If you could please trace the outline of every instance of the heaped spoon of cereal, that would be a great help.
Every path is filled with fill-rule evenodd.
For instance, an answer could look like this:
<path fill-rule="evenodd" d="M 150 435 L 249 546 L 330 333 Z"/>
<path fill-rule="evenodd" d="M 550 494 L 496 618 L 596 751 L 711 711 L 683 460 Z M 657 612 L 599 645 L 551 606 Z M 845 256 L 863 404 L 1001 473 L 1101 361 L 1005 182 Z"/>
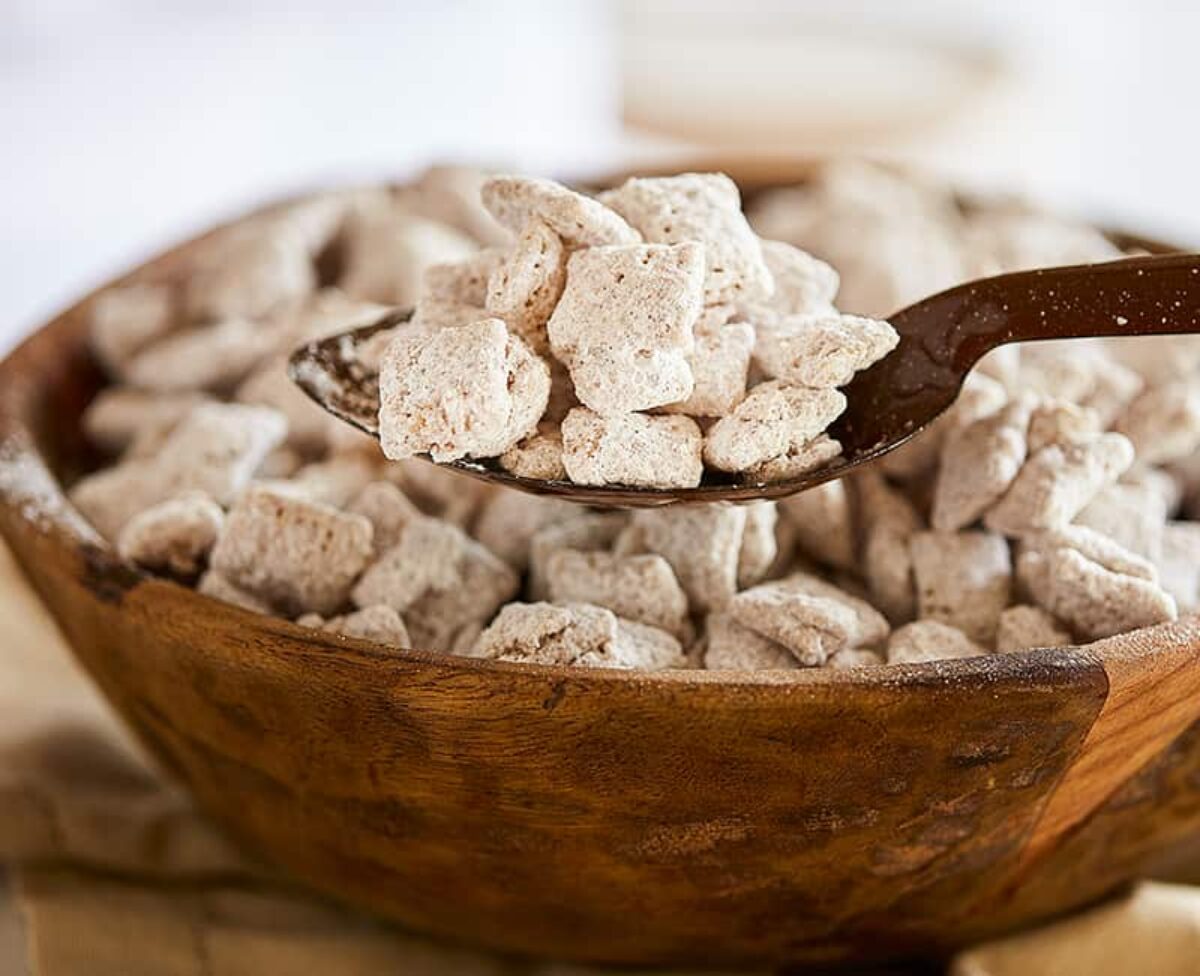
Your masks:
<path fill-rule="evenodd" d="M 652 507 L 683 503 L 748 502 L 787 497 L 843 475 L 896 449 L 933 422 L 954 402 L 970 369 L 989 351 L 1009 343 L 1056 339 L 1200 333 L 1200 255 L 1187 254 L 1132 258 L 1097 264 L 1042 269 L 975 280 L 929 297 L 888 318 L 900 339 L 892 352 L 857 375 L 843 389 L 847 407 L 827 430 L 842 452 L 814 470 L 775 480 L 753 480 L 707 469 L 696 487 L 664 488 L 577 484 L 568 480 L 522 477 L 505 470 L 494 458 L 462 459 L 443 463 L 445 467 L 507 487 L 602 507 Z M 407 314 L 396 313 L 373 325 L 307 345 L 291 356 L 290 373 L 299 386 L 328 412 L 374 436 L 379 437 L 379 384 L 377 371 L 381 350 L 405 325 Z"/>

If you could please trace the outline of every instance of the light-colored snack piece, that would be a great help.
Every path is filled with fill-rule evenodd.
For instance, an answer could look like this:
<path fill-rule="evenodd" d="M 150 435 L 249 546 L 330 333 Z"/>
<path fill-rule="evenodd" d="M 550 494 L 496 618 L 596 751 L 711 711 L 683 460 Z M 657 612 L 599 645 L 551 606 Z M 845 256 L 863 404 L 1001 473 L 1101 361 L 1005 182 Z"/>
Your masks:
<path fill-rule="evenodd" d="M 1168 515 L 1168 505 L 1159 488 L 1146 481 L 1139 484 L 1118 483 L 1104 487 L 1075 517 L 1075 524 L 1093 529 L 1112 539 L 1126 549 L 1151 561 L 1156 561 Z"/>
<path fill-rule="evenodd" d="M 91 442 L 105 452 L 117 453 L 127 448 L 138 439 L 162 439 L 194 407 L 204 399 L 202 395 L 194 392 L 155 393 L 122 386 L 102 389 L 87 407 L 81 421 L 84 430 Z"/>
<path fill-rule="evenodd" d="M 305 465 L 291 474 L 289 484 L 309 497 L 337 508 L 345 508 L 365 488 L 378 477 L 378 465 L 375 457 L 359 452 L 343 452 L 329 457 L 325 460 Z"/>
<path fill-rule="evenodd" d="M 329 441 L 332 429 L 341 422 L 327 413 L 304 393 L 287 374 L 287 357 L 272 356 L 253 371 L 237 388 L 233 396 L 238 402 L 268 406 L 282 413 L 287 419 L 287 444 L 303 454 L 314 455 L 325 449 Z"/>
<path fill-rule="evenodd" d="M 394 310 L 390 306 L 351 297 L 338 287 L 327 286 L 302 300 L 290 303 L 268 317 L 265 323 L 276 335 L 280 352 L 286 355 L 304 343 L 323 339 L 359 328 L 375 324 Z"/>
<path fill-rule="evenodd" d="M 556 603 L 586 603 L 604 607 L 623 618 L 655 627 L 681 637 L 688 632 L 688 605 L 686 597 L 666 559 L 654 554 L 620 556 L 605 552 L 583 552 L 571 549 L 559 549 L 547 560 L 547 576 L 550 599 Z"/>
<path fill-rule="evenodd" d="M 1175 464 L 1167 468 L 1159 468 L 1147 466 L 1136 462 L 1121 478 L 1119 484 L 1133 487 L 1145 493 L 1145 498 L 1155 498 L 1154 504 L 1163 510 L 1169 517 L 1174 517 L 1179 511 L 1189 487 L 1189 480 L 1183 468 Z"/>
<path fill-rule="evenodd" d="M 529 571 L 528 592 L 534 600 L 547 600 L 549 596 L 549 561 L 552 555 L 561 549 L 570 549 L 586 552 L 608 550 L 629 521 L 627 514 L 617 512 L 596 512 L 582 511 L 569 518 L 543 527 L 531 538 L 529 546 Z"/>
<path fill-rule="evenodd" d="M 1009 653 L 1038 648 L 1048 648 L 1068 646 L 1072 643 L 1071 635 L 1050 613 L 1036 606 L 1022 604 L 1007 608 L 1000 615 L 995 643 L 997 653 Z"/>
<path fill-rule="evenodd" d="M 879 473 L 868 469 L 856 477 L 855 484 L 862 527 L 862 570 L 872 602 L 879 607 L 893 624 L 900 624 L 911 620 L 916 614 L 916 597 L 910 541 L 913 535 L 925 527 L 919 514 L 909 499 L 889 485 Z"/>
<path fill-rule="evenodd" d="M 910 540 L 919 618 L 937 620 L 958 628 L 979 643 L 991 646 L 994 642 L 1000 614 L 1011 602 L 1012 566 L 1007 541 L 999 535 L 980 531 L 943 532 L 926 531 L 914 534 Z"/>
<path fill-rule="evenodd" d="M 189 492 L 147 508 L 127 521 L 117 539 L 117 549 L 121 557 L 147 568 L 182 576 L 192 576 L 199 571 L 218 538 L 224 519 L 224 512 L 212 499 L 199 492 Z"/>
<path fill-rule="evenodd" d="M 747 483 L 760 484 L 796 478 L 827 466 L 842 455 L 842 444 L 824 433 L 805 443 L 791 446 L 785 454 L 755 464 L 742 473 L 742 480 Z"/>
<path fill-rule="evenodd" d="M 553 355 L 568 366 L 579 401 L 597 411 L 621 413 L 677 403 L 692 394 L 694 380 L 687 358 L 694 348 L 693 328 L 701 309 L 703 274 L 703 248 L 695 242 L 676 245 L 639 245 L 620 247 L 595 247 L 573 253 L 568 261 L 566 286 L 546 326 Z"/>
<path fill-rule="evenodd" d="M 101 364 L 111 376 L 124 377 L 126 366 L 140 350 L 168 333 L 175 324 L 175 299 L 171 287 L 165 284 L 136 283 L 106 289 L 93 299 L 89 312 L 90 344 Z"/>
<path fill-rule="evenodd" d="M 1115 429 L 1129 438 L 1134 447 L 1137 458 L 1144 464 L 1161 464 L 1186 457 L 1200 447 L 1200 389 L 1193 381 L 1181 380 L 1151 387 L 1131 402 L 1115 423 Z"/>
<path fill-rule="evenodd" d="M 582 405 L 604 416 L 623 416 L 633 412 L 650 410 L 689 398 L 694 390 L 694 376 L 689 358 L 675 349 L 637 349 L 631 346 L 592 346 L 573 361 L 570 371 L 575 395 Z"/>
<path fill-rule="evenodd" d="M 823 564 L 841 569 L 848 569 L 856 566 L 856 529 L 851 498 L 844 480 L 829 481 L 780 501 L 779 508 L 782 517 L 791 523 L 797 546 L 802 553 Z"/>
<path fill-rule="evenodd" d="M 887 646 L 887 661 L 888 665 L 928 663 L 937 661 L 985 656 L 989 652 L 958 628 L 937 620 L 923 619 L 905 625 L 892 633 Z"/>
<path fill-rule="evenodd" d="M 204 595 L 238 607 L 251 612 L 267 615 L 273 613 L 272 608 L 267 602 L 240 588 L 216 571 L 209 569 L 200 578 L 197 584 L 197 592 Z"/>
<path fill-rule="evenodd" d="M 397 543 L 404 528 L 411 520 L 421 517 L 421 512 L 397 486 L 387 481 L 374 481 L 364 486 L 347 508 L 348 513 L 363 516 L 371 522 L 373 529 L 373 549 L 377 556 L 391 548 Z"/>
<path fill-rule="evenodd" d="M 67 491 L 72 504 L 105 539 L 115 542 L 124 526 L 140 512 L 170 497 L 170 493 L 163 491 L 156 475 L 154 464 L 150 459 L 139 458 L 125 461 L 84 476 Z"/>
<path fill-rule="evenodd" d="M 857 191 L 847 195 L 831 189 L 819 181 L 806 187 L 767 192 L 754 206 L 751 219 L 761 235 L 787 241 L 831 263 L 841 274 L 838 307 L 861 315 L 887 316 L 908 304 L 972 277 L 964 259 L 953 200 L 945 193 L 935 195 L 921 193 L 922 203 L 899 209 L 878 199 L 869 200 Z"/>
<path fill-rule="evenodd" d="M 774 292 L 767 301 L 765 308 L 780 316 L 826 314 L 833 312 L 833 304 L 840 282 L 839 274 L 831 265 L 792 245 L 781 241 L 761 240 L 761 246 L 764 260 L 774 282 Z M 759 321 L 758 315 L 764 306 L 756 306 L 748 310 L 753 321 Z"/>
<path fill-rule="evenodd" d="M 428 332 L 471 325 L 489 317 L 488 313 L 483 307 L 429 296 L 422 296 L 416 300 L 413 313 L 408 322 L 408 327 L 413 333 Z"/>
<path fill-rule="evenodd" d="M 931 524 L 937 530 L 953 531 L 970 525 L 1003 496 L 1019 473 L 1027 454 L 1026 433 L 1033 404 L 1029 399 L 1019 398 L 992 414 L 950 432 L 945 438 L 931 510 Z"/>
<path fill-rule="evenodd" d="M 434 264 L 424 268 L 421 284 L 421 297 L 483 308 L 487 298 L 489 281 L 492 275 L 505 261 L 506 251 L 499 247 L 489 247 L 456 261 Z"/>
<path fill-rule="evenodd" d="M 723 471 L 740 472 L 784 455 L 807 444 L 823 432 L 845 410 L 846 398 L 840 391 L 829 389 L 812 389 L 771 381 L 755 386 L 732 413 L 720 419 L 707 433 L 704 444 L 704 458 L 710 466 Z"/>
<path fill-rule="evenodd" d="M 194 253 L 192 266 L 184 288 L 183 303 L 187 317 L 194 322 L 217 321 L 230 318 L 258 318 L 310 294 L 317 284 L 313 242 L 305 228 L 277 217 L 263 217 L 242 222 L 224 229 L 206 240 Z"/>
<path fill-rule="evenodd" d="M 890 629 L 884 617 L 867 602 L 811 574 L 794 573 L 782 579 L 759 585 L 738 593 L 729 603 L 729 612 L 739 624 L 789 649 L 803 666 L 820 666 L 832 654 L 843 647 L 873 645 L 885 640 Z"/>
<path fill-rule="evenodd" d="M 570 480 L 581 485 L 624 485 L 655 488 L 696 487 L 703 476 L 702 450 L 703 436 L 695 421 L 685 416 L 654 416 L 636 413 L 604 416 L 581 406 L 572 410 L 562 422 L 563 464 Z"/>
<path fill-rule="evenodd" d="M 1110 570 L 1072 547 L 1046 549 L 1024 548 L 1017 560 L 1017 576 L 1025 592 L 1040 606 L 1062 621 L 1084 639 L 1093 640 L 1176 619 L 1177 609 L 1173 598 L 1154 581 Z"/>
<path fill-rule="evenodd" d="M 833 313 L 785 317 L 776 322 L 758 326 L 754 360 L 766 375 L 798 385 L 817 388 L 845 386 L 856 374 L 889 354 L 898 344 L 899 336 L 888 321 Z"/>
<path fill-rule="evenodd" d="M 499 660 L 570 666 L 660 670 L 681 666 L 683 658 L 679 642 L 664 631 L 620 619 L 609 610 L 587 604 L 511 603 L 503 608 L 494 620 L 479 636 L 474 656 Z"/>
<path fill-rule="evenodd" d="M 476 251 L 475 243 L 459 231 L 442 223 L 416 216 L 395 204 L 357 213 L 348 221 L 344 234 L 345 270 L 339 282 L 341 288 L 355 298 L 406 308 L 413 306 L 419 296 L 424 271 L 432 265 L 468 258 Z"/>
<path fill-rule="evenodd" d="M 744 399 L 751 353 L 755 343 L 755 330 L 749 323 L 737 322 L 705 330 L 697 328 L 694 351 L 687 357 L 694 379 L 692 393 L 686 400 L 662 407 L 662 412 L 679 413 L 700 417 L 717 417 L 727 415 Z"/>
<path fill-rule="evenodd" d="M 707 619 L 703 663 L 707 670 L 731 671 L 794 670 L 802 666 L 796 657 L 785 647 L 737 623 L 729 612 L 711 613 Z"/>
<path fill-rule="evenodd" d="M 1061 399 L 1052 399 L 1040 403 L 1033 410 L 1029 420 L 1027 434 L 1028 451 L 1032 453 L 1050 445 L 1087 442 L 1102 431 L 1098 415 L 1092 410 Z"/>
<path fill-rule="evenodd" d="M 519 580 L 515 571 L 496 555 L 455 526 L 429 517 L 413 519 L 403 527 L 399 542 L 373 563 L 355 586 L 352 594 L 355 604 L 361 607 L 384 602 L 402 614 L 415 647 L 430 650 L 450 650 L 458 631 L 468 625 L 489 620 L 499 607 L 518 593 Z"/>
<path fill-rule="evenodd" d="M 790 650 L 802 665 L 810 667 L 822 665 L 833 652 L 842 647 L 849 646 L 858 620 L 852 609 L 840 601 L 790 590 L 780 585 L 768 583 L 748 589 L 736 595 L 730 603 L 729 612 L 736 622 Z"/>
<path fill-rule="evenodd" d="M 1068 525 L 1104 486 L 1114 483 L 1131 464 L 1135 453 L 1128 439 L 1118 433 L 1104 433 L 1085 443 L 1053 444 L 1030 455 L 1004 496 L 985 514 L 984 523 L 990 529 L 1011 536 L 1019 536 L 1028 532 Z"/>
<path fill-rule="evenodd" d="M 1121 252 L 1098 230 L 1086 225 L 1067 221 L 1060 217 L 1026 210 L 999 210 L 994 208 L 968 214 L 965 228 L 966 244 L 974 255 L 982 274 L 995 274 L 1051 266 L 1091 263 L 1119 257 Z"/>
<path fill-rule="evenodd" d="M 480 194 L 483 205 L 501 225 L 518 234 L 535 218 L 544 221 L 568 246 L 585 248 L 607 245 L 624 245 L 640 243 L 642 237 L 622 217 L 599 201 L 547 179 L 519 176 L 498 175 L 488 178 L 482 185 Z"/>
<path fill-rule="evenodd" d="M 403 334 L 394 339 L 384 356 L 380 377 L 380 441 L 386 457 L 400 459 L 427 452 L 436 462 L 499 455 L 533 430 L 547 404 L 550 383 L 548 367 L 517 337 L 510 334 L 499 319 L 486 319 L 471 325 L 424 334 Z"/>
<path fill-rule="evenodd" d="M 886 455 L 879 461 L 882 472 L 893 478 L 906 481 L 926 476 L 938 461 L 946 438 L 953 431 L 976 421 L 997 411 L 1007 402 L 1008 394 L 1003 384 L 976 370 L 968 375 L 958 396 L 950 408 L 908 443 Z"/>
<path fill-rule="evenodd" d="M 541 497 L 518 491 L 500 489 L 493 493 L 485 500 L 472 528 L 472 533 L 478 541 L 520 572 L 528 566 L 531 539 L 545 527 L 572 517 L 578 511 L 571 502 L 561 499 Z"/>
<path fill-rule="evenodd" d="M 835 670 L 846 670 L 867 667 L 880 667 L 887 663 L 883 654 L 876 650 L 868 648 L 845 647 L 834 652 L 825 662 L 824 667 Z"/>
<path fill-rule="evenodd" d="M 488 282 L 485 305 L 488 314 L 500 318 L 536 352 L 544 354 L 550 349 L 545 327 L 563 291 L 566 277 L 566 249 L 560 237 L 541 219 L 533 219 L 519 234 L 510 253 L 492 273 Z"/>
<path fill-rule="evenodd" d="M 140 388 L 159 392 L 226 389 L 240 381 L 277 346 L 278 336 L 260 323 L 240 318 L 229 318 L 213 324 L 175 332 L 147 346 L 127 361 L 124 372 L 127 381 Z"/>
<path fill-rule="evenodd" d="M 386 463 L 382 470 L 384 478 L 398 485 L 410 500 L 424 512 L 461 527 L 468 526 L 494 488 L 491 484 L 474 479 L 468 479 L 453 471 L 417 459 Z"/>
<path fill-rule="evenodd" d="M 1164 527 L 1156 563 L 1161 585 L 1174 598 L 1180 613 L 1193 613 L 1200 607 L 1200 524 L 1190 522 L 1172 521 Z"/>
<path fill-rule="evenodd" d="M 561 429 L 551 424 L 542 423 L 534 433 L 524 438 L 500 456 L 499 463 L 503 469 L 518 477 L 550 481 L 562 481 L 568 479 L 564 461 Z"/>
<path fill-rule="evenodd" d="M 713 506 L 675 506 L 657 510 L 645 509 L 634 512 L 630 522 L 631 529 L 637 533 L 638 551 L 658 553 L 667 560 L 688 597 L 692 612 L 702 613 L 723 608 L 737 591 L 738 565 L 747 515 L 745 508 Z"/>
<path fill-rule="evenodd" d="M 779 555 L 779 550 L 776 532 L 779 513 L 778 505 L 770 500 L 746 505 L 746 519 L 738 560 L 738 588 L 745 588 L 761 581 L 775 564 Z"/>
<path fill-rule="evenodd" d="M 1157 570 L 1151 561 L 1125 548 L 1109 536 L 1088 527 L 1073 524 L 1059 529 L 1029 534 L 1021 542 L 1021 552 L 1036 551 L 1044 554 L 1058 548 L 1069 548 L 1113 572 L 1138 578 L 1157 583 Z"/>
<path fill-rule="evenodd" d="M 1080 404 L 1093 412 L 1101 429 L 1109 429 L 1142 390 L 1146 384 L 1141 376 L 1127 365 L 1112 358 L 1111 354 L 1096 358 L 1094 365 L 1094 380 L 1092 388 Z"/>
<path fill-rule="evenodd" d="M 480 199 L 481 187 L 490 174 L 474 166 L 451 164 L 434 164 L 426 169 L 414 182 L 398 190 L 400 203 L 413 212 L 456 228 L 485 245 L 499 245 L 507 243 L 509 236 L 503 227 L 499 225 L 483 206 Z"/>
<path fill-rule="evenodd" d="M 1074 339 L 1037 342 L 1020 346 L 1019 365 L 1013 389 L 1036 395 L 1079 403 L 1090 395 L 1096 385 L 1097 363 L 1104 354 L 1102 347 L 1087 340 Z"/>
<path fill-rule="evenodd" d="M 769 298 L 774 290 L 774 283 L 763 256 L 762 247 L 742 212 L 739 190 L 730 178 L 720 173 L 689 173 L 670 177 L 634 178 L 599 196 L 605 204 L 623 216 L 647 241 L 670 244 L 696 240 L 704 245 L 706 263 L 704 305 L 738 301 L 756 302 Z"/>
<path fill-rule="evenodd" d="M 68 492 L 71 501 L 104 537 L 114 542 L 125 524 L 140 511 L 187 491 L 201 491 L 221 504 L 228 504 L 247 484 L 265 457 L 284 439 L 285 422 L 281 415 L 268 408 L 219 403 L 200 403 L 178 422 L 153 456 L 130 459 L 82 478 Z"/>
<path fill-rule="evenodd" d="M 261 485 L 252 485 L 232 506 L 211 557 L 211 567 L 232 584 L 292 616 L 308 611 L 328 615 L 345 604 L 353 584 L 372 556 L 372 525 L 366 518 L 337 511 L 332 507 Z"/>
<path fill-rule="evenodd" d="M 1192 376 L 1200 365 L 1200 342 L 1195 335 L 1165 335 L 1138 337 L 1117 337 L 1101 340 L 1107 350 L 1114 359 L 1136 372 L 1146 385 L 1158 386 Z"/>
<path fill-rule="evenodd" d="M 276 411 L 266 407 L 227 403 L 202 403 L 194 408 L 175 426 L 152 462 L 164 498 L 189 490 L 202 491 L 224 506 L 230 504 L 249 482 L 267 455 L 282 443 L 286 432 L 286 419 Z"/>
<path fill-rule="evenodd" d="M 317 624 L 324 631 L 392 646 L 405 647 L 410 644 L 410 638 L 402 617 L 393 607 L 383 604 L 374 604 Z M 297 624 L 305 625 L 303 617 L 297 620 Z"/>

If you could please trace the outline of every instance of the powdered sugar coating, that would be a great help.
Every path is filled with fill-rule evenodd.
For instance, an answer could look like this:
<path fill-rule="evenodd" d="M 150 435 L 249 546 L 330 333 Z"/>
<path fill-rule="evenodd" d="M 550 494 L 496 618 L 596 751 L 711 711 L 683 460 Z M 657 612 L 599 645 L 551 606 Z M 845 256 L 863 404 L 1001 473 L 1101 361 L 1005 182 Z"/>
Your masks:
<path fill-rule="evenodd" d="M 900 337 L 887 321 L 835 313 L 785 317 L 774 323 L 759 326 L 754 355 L 755 361 L 768 376 L 802 386 L 820 388 L 845 386 L 859 372 L 881 359 L 896 347 Z"/>
<path fill-rule="evenodd" d="M 583 552 L 572 549 L 561 549 L 550 555 L 546 565 L 550 599 L 556 603 L 586 603 L 607 608 L 620 617 L 660 629 L 682 638 L 687 633 L 688 599 L 667 561 L 660 556 L 652 554 L 621 556 L 605 552 Z"/>
<path fill-rule="evenodd" d="M 198 491 L 184 494 L 141 511 L 126 523 L 117 539 L 117 549 L 122 557 L 147 568 L 184 576 L 192 576 L 200 569 L 218 538 L 224 519 L 224 511 L 211 499 Z"/>
<path fill-rule="evenodd" d="M 1071 643 L 1071 635 L 1053 616 L 1039 607 L 1023 604 L 1007 608 L 1001 613 L 998 623 L 995 649 L 999 653 L 1010 653 L 1036 648 L 1048 648 L 1066 646 Z"/>
<path fill-rule="evenodd" d="M 700 313 L 704 249 L 693 242 L 674 246 L 648 245 L 591 248 L 573 253 L 568 263 L 565 289 L 546 327 L 553 355 L 568 366 L 580 402 L 600 413 L 625 413 L 679 402 L 692 394 L 694 379 L 687 358 L 694 349 L 693 327 Z"/>
<path fill-rule="evenodd" d="M 704 459 L 711 466 L 723 471 L 740 472 L 774 459 L 808 443 L 824 432 L 825 428 L 845 410 L 846 400 L 842 392 L 831 389 L 814 389 L 772 381 L 756 386 L 730 415 L 722 418 L 711 428 L 705 438 Z"/>
<path fill-rule="evenodd" d="M 513 603 L 504 607 L 493 623 L 479 635 L 474 656 L 503 660 L 587 667 L 661 669 L 678 666 L 682 660 L 681 648 L 677 641 L 663 631 L 621 620 L 609 610 L 585 604 Z"/>
<path fill-rule="evenodd" d="M 1029 456 L 1004 496 L 984 517 L 985 524 L 994 531 L 1014 536 L 1032 531 L 1065 526 L 1087 505 L 1104 486 L 1113 483 L 1132 463 L 1134 454 L 1130 441 L 1119 433 L 1105 433 L 1085 443 L 1052 444 Z"/>
<path fill-rule="evenodd" d="M 570 480 L 578 484 L 591 485 L 615 484 L 655 488 L 694 487 L 699 484 L 703 473 L 701 454 L 703 439 L 699 428 L 691 418 L 682 416 L 653 416 L 635 413 L 604 416 L 582 407 L 571 411 L 562 423 L 563 465 Z"/>
<path fill-rule="evenodd" d="M 424 334 L 401 333 L 387 348 L 380 373 L 380 442 L 386 456 L 396 460 L 427 452 L 436 461 L 501 454 L 534 429 L 549 399 L 549 368 L 518 338 L 509 334 L 501 319 L 486 319 L 471 325 Z"/>
<path fill-rule="evenodd" d="M 546 324 L 562 293 L 566 277 L 566 249 L 560 237 L 543 220 L 533 219 L 520 233 L 511 252 L 490 274 L 484 303 L 488 314 L 500 318 L 535 351 L 543 354 L 548 351 L 549 343 L 546 333 Z"/>
<path fill-rule="evenodd" d="M 980 531 L 946 532 L 916 532 L 910 540 L 919 618 L 932 619 L 957 627 L 974 640 L 987 646 L 993 645 L 1000 614 L 1011 602 L 1012 566 L 1008 545 L 1001 536 Z"/>
<path fill-rule="evenodd" d="M 364 517 L 343 513 L 332 507 L 263 486 L 251 486 L 231 508 L 211 558 L 211 568 L 228 581 L 275 608 L 292 615 L 310 611 L 326 615 L 345 604 L 352 585 L 373 554 L 371 524 Z"/>
<path fill-rule="evenodd" d="M 764 260 L 761 245 L 741 211 L 740 193 L 731 179 L 721 173 L 689 173 L 670 177 L 632 179 L 599 197 L 605 204 L 620 214 L 649 241 L 670 244 L 696 240 L 703 245 L 706 262 L 704 304 L 709 305 L 732 301 L 759 301 L 769 298 L 774 290 L 774 282 Z"/>
<path fill-rule="evenodd" d="M 930 619 L 924 619 L 904 625 L 892 634 L 887 645 L 887 664 L 917 664 L 937 661 L 984 656 L 988 653 L 986 649 L 960 630 L 941 621 Z"/>
<path fill-rule="evenodd" d="M 616 213 L 596 200 L 549 180 L 522 176 L 493 176 L 484 181 L 480 191 L 483 205 L 501 225 L 518 234 L 534 219 L 540 219 L 571 247 L 636 244 L 641 240 L 641 236 Z"/>

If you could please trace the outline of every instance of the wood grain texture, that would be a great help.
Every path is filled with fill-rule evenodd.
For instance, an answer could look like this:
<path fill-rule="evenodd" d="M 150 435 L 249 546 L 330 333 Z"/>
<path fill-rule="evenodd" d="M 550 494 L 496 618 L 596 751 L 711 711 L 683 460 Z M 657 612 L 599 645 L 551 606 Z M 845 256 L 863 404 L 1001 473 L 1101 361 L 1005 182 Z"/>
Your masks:
<path fill-rule="evenodd" d="M 78 656 L 124 719 L 234 835 L 315 887 L 417 928 L 518 952 L 630 963 L 752 964 L 844 962 L 932 954 L 1094 901 L 1191 843 L 1200 829 L 1200 726 L 1195 717 L 1200 623 L 1190 621 L 1081 648 L 854 672 L 636 674 L 535 667 L 386 649 L 247 613 L 122 566 L 64 501 L 57 479 L 87 460 L 76 432 L 78 414 L 99 380 L 84 351 L 81 307 L 58 318 L 0 365 L 0 529 Z M 171 258 L 142 273 L 171 273 Z"/>

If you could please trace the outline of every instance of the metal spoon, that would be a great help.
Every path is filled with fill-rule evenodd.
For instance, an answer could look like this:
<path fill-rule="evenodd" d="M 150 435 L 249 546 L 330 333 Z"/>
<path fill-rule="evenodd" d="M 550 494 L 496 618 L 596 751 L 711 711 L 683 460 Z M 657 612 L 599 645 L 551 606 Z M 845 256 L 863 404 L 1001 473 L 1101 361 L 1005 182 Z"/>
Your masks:
<path fill-rule="evenodd" d="M 1021 272 L 968 282 L 911 305 L 889 318 L 901 338 L 892 354 L 856 376 L 844 390 L 849 406 L 829 432 L 843 444 L 843 456 L 828 466 L 794 478 L 764 483 L 740 482 L 733 476 L 707 470 L 700 487 L 677 489 L 581 486 L 565 481 L 545 481 L 513 476 L 491 459 L 458 461 L 442 466 L 507 487 L 602 507 L 650 507 L 683 503 L 742 502 L 782 498 L 835 479 L 898 448 L 931 423 L 953 403 L 970 368 L 990 350 L 1010 342 L 1072 338 L 1200 333 L 1200 254 L 1130 258 L 1106 263 Z M 407 320 L 408 313 L 393 313 L 374 325 L 311 343 L 292 354 L 288 372 L 303 391 L 330 413 L 373 435 L 378 435 L 378 381 L 357 357 L 364 343 Z"/>

